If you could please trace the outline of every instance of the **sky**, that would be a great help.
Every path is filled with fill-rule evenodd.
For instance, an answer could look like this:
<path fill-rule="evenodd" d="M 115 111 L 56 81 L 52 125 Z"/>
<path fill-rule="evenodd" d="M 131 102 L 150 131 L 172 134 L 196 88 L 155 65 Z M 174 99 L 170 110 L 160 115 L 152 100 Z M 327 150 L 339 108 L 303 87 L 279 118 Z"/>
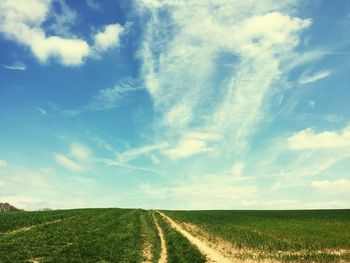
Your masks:
<path fill-rule="evenodd" d="M 86 207 L 130 207 L 176 209 L 291 209 L 350 208 L 350 2 L 346 0 L 332 1 L 264 0 L 104 0 L 1 0 L 0 5 L 0 200 L 30 211 L 47 207 L 56 209 Z"/>

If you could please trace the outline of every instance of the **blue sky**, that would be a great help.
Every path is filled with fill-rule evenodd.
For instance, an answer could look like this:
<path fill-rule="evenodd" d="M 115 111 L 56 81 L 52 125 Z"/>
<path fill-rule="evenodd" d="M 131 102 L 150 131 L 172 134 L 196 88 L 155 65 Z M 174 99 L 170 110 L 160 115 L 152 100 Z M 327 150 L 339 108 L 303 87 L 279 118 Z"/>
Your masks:
<path fill-rule="evenodd" d="M 350 50 L 350 1 L 304 1 L 290 0 L 242 1 L 230 0 L 204 1 L 146 0 L 130 1 L 2 0 L 0 7 L 0 200 L 26 209 L 92 207 L 129 207 L 187 209 L 282 209 L 305 208 L 350 208 L 350 90 L 349 86 Z"/>

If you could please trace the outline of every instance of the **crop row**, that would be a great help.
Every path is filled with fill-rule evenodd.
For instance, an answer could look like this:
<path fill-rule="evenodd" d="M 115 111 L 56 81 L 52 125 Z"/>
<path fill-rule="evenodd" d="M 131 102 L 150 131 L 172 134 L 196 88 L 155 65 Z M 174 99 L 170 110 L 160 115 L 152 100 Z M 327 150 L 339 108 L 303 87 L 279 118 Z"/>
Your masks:
<path fill-rule="evenodd" d="M 285 261 L 292 261 L 335 262 L 341 260 L 350 261 L 350 210 L 320 210 L 308 211 L 303 211 L 162 211 L 167 215 L 180 222 L 192 224 L 205 231 L 207 238 L 218 241 L 223 240 L 232 245 L 232 250 L 237 251 L 236 256 L 243 258 L 249 257 L 258 258 L 272 258 Z"/>
<path fill-rule="evenodd" d="M 99 209 L 94 210 L 87 210 L 76 215 L 51 224 L 42 224 L 26 231 L 3 234 L 0 235 L 0 262 L 26 262 L 35 260 L 41 262 L 141 262 L 142 239 L 140 236 L 140 216 L 141 210 L 111 209 L 107 210 Z"/>

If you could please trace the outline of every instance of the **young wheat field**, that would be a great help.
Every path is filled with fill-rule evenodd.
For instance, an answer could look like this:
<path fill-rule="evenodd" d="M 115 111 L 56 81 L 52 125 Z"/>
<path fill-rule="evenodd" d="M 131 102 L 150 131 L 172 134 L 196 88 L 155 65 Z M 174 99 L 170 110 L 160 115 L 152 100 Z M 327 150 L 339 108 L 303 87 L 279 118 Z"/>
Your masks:
<path fill-rule="evenodd" d="M 194 263 L 201 262 L 350 262 L 350 210 L 314 210 L 292 211 L 159 211 L 135 209 L 85 209 L 30 212 L 0 212 L 0 262 L 141 262 L 167 262 L 171 263 L 182 262 Z"/>

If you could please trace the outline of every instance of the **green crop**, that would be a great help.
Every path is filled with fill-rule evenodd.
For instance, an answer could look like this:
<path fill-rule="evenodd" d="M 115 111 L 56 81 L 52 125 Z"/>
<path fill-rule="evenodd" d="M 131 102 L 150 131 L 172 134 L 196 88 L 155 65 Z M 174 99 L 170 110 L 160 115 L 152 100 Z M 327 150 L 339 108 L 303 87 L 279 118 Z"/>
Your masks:
<path fill-rule="evenodd" d="M 193 245 L 183 236 L 175 230 L 169 226 L 169 223 L 162 217 L 157 213 L 155 213 L 158 222 L 164 233 L 166 243 L 168 258 L 168 263 L 200 263 L 205 262 L 205 258 L 194 245 Z"/>
<path fill-rule="evenodd" d="M 308 262 L 336 262 L 341 260 L 350 261 L 350 210 L 301 210 L 297 211 L 162 211 L 167 215 L 180 222 L 190 223 L 200 227 L 214 240 L 222 239 L 231 243 L 233 248 L 237 251 L 236 256 L 242 258 L 250 257 L 253 258 L 272 258 L 285 261 Z"/>
<path fill-rule="evenodd" d="M 0 235 L 0 262 L 27 262 L 35 260 L 41 262 L 141 262 L 142 240 L 141 236 L 140 215 L 146 212 L 141 210 L 117 209 L 88 209 L 86 210 L 78 210 L 64 211 L 61 215 L 63 219 L 59 221 L 55 221 L 51 223 L 43 223 L 42 217 L 46 218 L 46 213 L 50 213 L 55 214 L 55 211 L 37 213 L 41 223 L 29 229 L 19 229 L 5 233 Z M 17 215 L 19 217 L 29 217 L 25 212 Z M 18 219 L 18 226 L 23 227 L 22 219 Z M 16 215 L 9 216 L 15 218 Z M 62 215 L 66 212 L 66 216 Z"/>
<path fill-rule="evenodd" d="M 150 252 L 152 260 L 153 263 L 157 263 L 159 259 L 161 251 L 161 247 L 159 235 L 152 215 L 152 211 L 146 211 L 142 213 L 141 214 L 140 218 L 141 222 L 141 231 L 143 240 L 142 243 L 147 246 L 150 246 Z M 143 260 L 147 259 L 145 258 L 147 257 L 143 256 Z"/>

